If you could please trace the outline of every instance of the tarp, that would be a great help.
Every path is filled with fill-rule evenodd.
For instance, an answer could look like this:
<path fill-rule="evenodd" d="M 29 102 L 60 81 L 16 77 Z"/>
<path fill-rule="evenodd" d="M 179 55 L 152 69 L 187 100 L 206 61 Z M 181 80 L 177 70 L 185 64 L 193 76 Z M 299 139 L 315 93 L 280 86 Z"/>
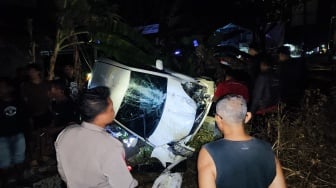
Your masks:
<path fill-rule="evenodd" d="M 248 29 L 232 23 L 231 23 L 217 29 L 209 38 L 208 42 L 210 46 L 232 46 L 238 48 L 239 48 L 239 44 L 244 43 L 249 44 L 252 42 L 253 38 L 253 33 L 252 31 Z"/>
<path fill-rule="evenodd" d="M 243 46 L 249 45 L 254 41 L 253 36 L 253 31 L 247 28 L 231 23 L 217 29 L 209 38 L 208 42 L 210 46 L 216 47 L 221 46 L 231 46 L 239 49 Z M 283 45 L 284 41 L 285 33 L 285 22 L 271 22 L 266 24 L 263 31 L 264 35 L 265 45 L 265 49 L 277 48 Z"/>
<path fill-rule="evenodd" d="M 276 22 L 274 23 L 268 23 L 265 28 L 265 48 L 268 49 L 277 48 L 283 45 L 284 41 L 285 33 L 285 23 L 283 22 Z"/>

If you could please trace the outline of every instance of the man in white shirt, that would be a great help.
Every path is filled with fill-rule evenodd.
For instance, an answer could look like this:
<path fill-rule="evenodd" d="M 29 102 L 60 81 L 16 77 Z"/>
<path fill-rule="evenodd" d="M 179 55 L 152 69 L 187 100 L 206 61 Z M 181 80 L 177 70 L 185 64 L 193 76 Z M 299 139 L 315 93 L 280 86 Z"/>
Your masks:
<path fill-rule="evenodd" d="M 79 103 L 79 109 L 83 123 L 80 125 L 73 125 L 66 128 L 59 134 L 55 144 L 59 173 L 69 188 L 83 188 L 88 187 L 111 188 L 132 188 L 137 186 L 138 182 L 133 178 L 128 169 L 125 160 L 125 152 L 122 143 L 113 137 L 105 131 L 105 126 L 113 121 L 115 114 L 113 108 L 113 104 L 110 98 L 110 91 L 107 87 L 99 86 L 85 91 L 81 96 Z"/>

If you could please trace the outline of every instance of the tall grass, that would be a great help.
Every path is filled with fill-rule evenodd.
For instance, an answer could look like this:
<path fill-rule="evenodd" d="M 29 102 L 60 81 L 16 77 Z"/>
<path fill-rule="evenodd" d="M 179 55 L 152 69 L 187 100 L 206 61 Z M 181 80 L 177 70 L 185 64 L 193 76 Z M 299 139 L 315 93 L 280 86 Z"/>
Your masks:
<path fill-rule="evenodd" d="M 273 143 L 273 148 L 276 154 L 281 161 L 288 185 L 288 187 L 336 187 L 336 160 L 335 149 L 333 140 L 328 139 L 330 134 L 334 134 L 328 130 L 334 130 L 333 124 L 329 119 L 327 115 L 327 105 L 328 103 L 327 96 L 321 93 L 319 89 L 306 90 L 301 105 L 296 108 L 289 108 L 282 104 L 279 105 L 277 111 L 257 118 L 251 123 L 252 127 L 258 127 L 254 135 Z"/>

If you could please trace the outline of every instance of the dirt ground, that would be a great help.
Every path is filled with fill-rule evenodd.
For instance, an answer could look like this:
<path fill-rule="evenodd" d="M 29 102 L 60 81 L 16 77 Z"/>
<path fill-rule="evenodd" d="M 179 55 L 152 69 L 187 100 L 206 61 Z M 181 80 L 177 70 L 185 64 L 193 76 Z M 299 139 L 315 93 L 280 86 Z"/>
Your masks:
<path fill-rule="evenodd" d="M 189 157 L 186 161 L 185 169 L 186 170 L 182 173 L 183 177 L 181 188 L 196 188 L 198 187 L 197 180 L 197 168 L 196 166 L 197 158 L 196 154 L 190 158 Z M 142 173 L 138 172 L 140 173 L 133 173 L 133 176 L 138 180 L 139 184 L 139 188 L 151 188 L 155 180 L 160 174 L 160 172 L 156 173 L 152 172 L 153 173 Z"/>

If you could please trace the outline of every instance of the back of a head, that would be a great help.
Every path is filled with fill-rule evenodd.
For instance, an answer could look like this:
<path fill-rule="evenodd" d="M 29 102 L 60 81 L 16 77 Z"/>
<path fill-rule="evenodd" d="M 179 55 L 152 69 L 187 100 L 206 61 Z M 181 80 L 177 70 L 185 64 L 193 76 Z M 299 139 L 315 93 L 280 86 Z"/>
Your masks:
<path fill-rule="evenodd" d="M 240 95 L 229 94 L 229 95 L 224 96 L 222 99 L 217 102 L 216 108 L 216 112 L 223 120 L 224 121 L 230 124 L 243 124 L 244 121 L 246 116 L 247 110 L 247 105 L 245 99 Z"/>
<path fill-rule="evenodd" d="M 44 78 L 43 77 L 43 75 L 41 74 L 43 74 L 41 66 L 35 63 L 31 63 L 33 64 L 28 64 L 26 68 L 28 78 L 31 80 L 34 80 L 39 78 L 40 79 Z"/>
<path fill-rule="evenodd" d="M 100 86 L 89 89 L 84 90 L 79 99 L 79 109 L 81 116 L 82 120 L 88 122 L 92 122 L 98 114 L 102 113 L 108 107 L 109 103 L 108 104 L 108 99 L 110 96 L 110 90 L 108 87 L 104 86 Z"/>
<path fill-rule="evenodd" d="M 62 76 L 65 76 L 69 78 L 72 78 L 74 75 L 74 66 L 71 64 L 65 64 L 63 67 L 63 73 L 64 75 Z"/>

